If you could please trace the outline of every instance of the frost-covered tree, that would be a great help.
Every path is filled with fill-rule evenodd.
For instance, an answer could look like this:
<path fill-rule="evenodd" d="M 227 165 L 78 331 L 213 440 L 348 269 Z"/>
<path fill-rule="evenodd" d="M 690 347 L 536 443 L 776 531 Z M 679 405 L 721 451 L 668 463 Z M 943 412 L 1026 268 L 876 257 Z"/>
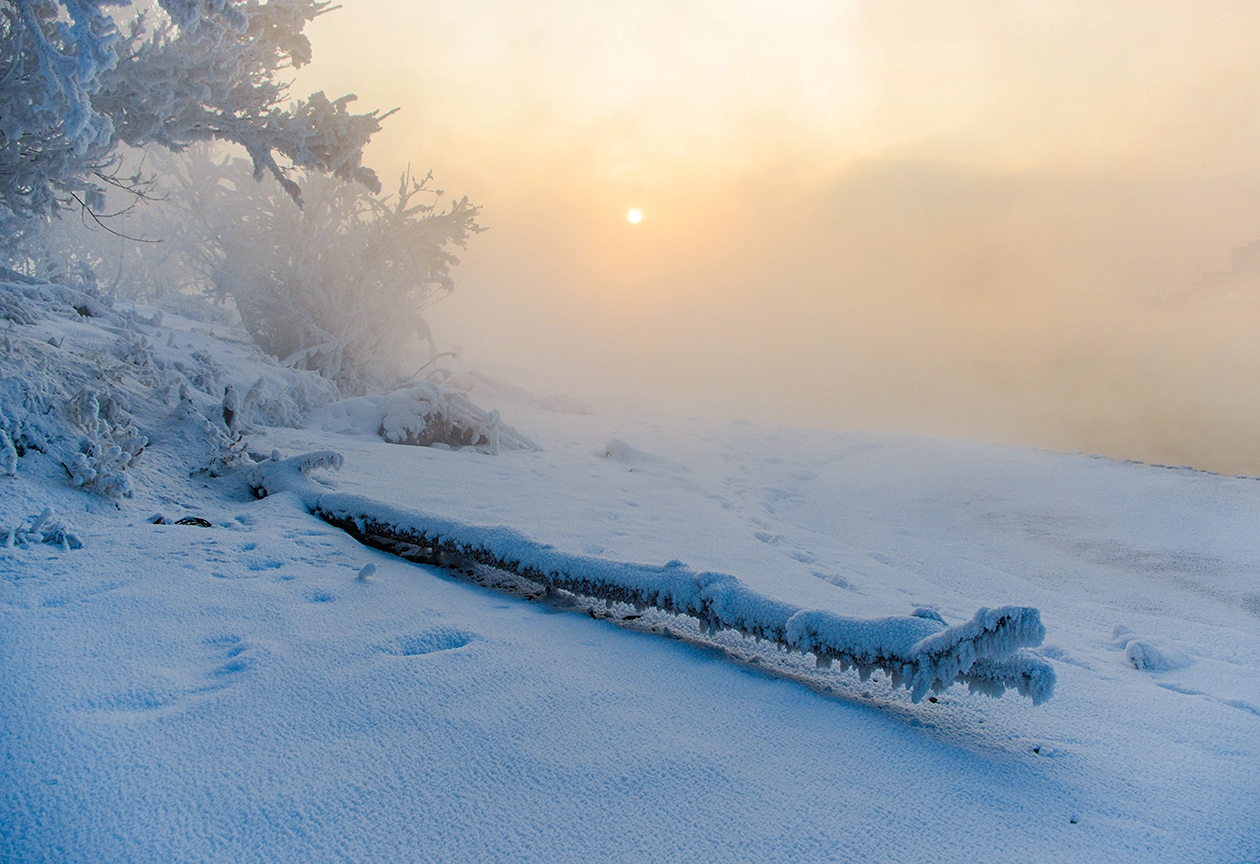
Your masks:
<path fill-rule="evenodd" d="M 154 143 L 176 151 L 194 142 L 215 140 L 240 144 L 250 154 L 256 178 L 268 173 L 296 200 L 299 186 L 288 176 L 292 168 L 326 172 L 379 189 L 374 173 L 361 165 L 361 151 L 384 117 L 378 112 L 353 115 L 347 107 L 353 96 L 330 100 L 321 92 L 291 105 L 280 72 L 309 62 L 312 48 L 303 33 L 305 24 L 330 8 L 321 0 L 158 0 L 158 6 L 130 17 L 124 30 L 111 10 L 128 5 L 127 0 L 0 0 L 0 242 L 13 242 L 27 220 L 48 215 L 67 205 L 100 208 L 108 185 L 128 185 L 114 170 L 114 151 L 119 142 L 138 147 Z"/>
<path fill-rule="evenodd" d="M 148 180 L 141 201 L 127 191 L 108 189 L 103 215 L 97 219 L 84 210 L 48 220 L 28 220 L 22 228 L 20 239 L 11 250 L 5 250 L 0 240 L 0 259 L 25 275 L 43 281 L 67 285 L 103 299 L 114 297 L 175 307 L 183 314 L 195 307 L 218 318 L 232 318 L 227 309 L 215 309 L 205 296 L 208 283 L 198 268 L 188 266 L 187 250 L 178 240 L 189 227 L 173 200 L 188 172 L 182 168 L 185 157 L 157 148 L 142 153 L 123 146 L 119 157 L 142 167 Z M 206 152 L 207 145 L 195 145 L 186 152 Z"/>
<path fill-rule="evenodd" d="M 172 185 L 172 201 L 183 214 L 172 228 L 172 243 L 178 247 L 178 267 L 195 276 L 209 293 L 234 300 L 245 326 L 263 349 L 295 368 L 313 370 L 335 381 L 345 393 L 362 393 L 382 376 L 396 372 L 421 339 L 432 343 L 423 315 L 425 307 L 454 289 L 451 268 L 459 262 L 452 249 L 464 247 L 469 236 L 483 230 L 476 222 L 479 210 L 464 197 L 441 209 L 441 191 L 429 189 L 430 177 L 416 179 L 404 174 L 394 196 L 370 192 L 361 184 L 310 171 L 302 177 L 304 204 L 300 209 L 280 185 L 269 178 L 255 183 L 250 165 L 243 159 L 224 158 L 217 161 L 193 156 L 185 160 Z"/>
<path fill-rule="evenodd" d="M 117 65 L 120 36 L 114 19 L 105 11 L 103 3 L 78 2 L 71 5 L 27 0 L 0 0 L 0 206 L 7 216 L 44 214 L 54 207 L 60 197 L 100 191 L 86 178 L 105 164 L 114 139 L 111 119 L 93 108 L 92 97 L 102 88 L 102 76 Z M 98 196 L 88 200 L 89 204 L 98 203 Z"/>

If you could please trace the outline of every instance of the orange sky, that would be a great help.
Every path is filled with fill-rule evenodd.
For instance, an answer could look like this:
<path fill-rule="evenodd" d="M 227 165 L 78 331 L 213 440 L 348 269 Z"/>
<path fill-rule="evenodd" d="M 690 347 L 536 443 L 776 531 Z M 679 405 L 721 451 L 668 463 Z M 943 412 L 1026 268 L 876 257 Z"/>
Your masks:
<path fill-rule="evenodd" d="M 457 274 L 459 289 L 432 314 L 438 342 L 461 345 L 468 361 L 540 390 L 640 394 L 805 423 L 966 435 L 1236 470 L 1260 470 L 1259 356 L 1242 321 L 1256 321 L 1252 298 L 1186 298 L 1198 271 L 1226 266 L 1229 248 L 1260 237 L 1260 51 L 1260 4 L 1157 2 L 674 2 L 611 4 L 349 0 L 310 27 L 316 58 L 293 89 L 358 93 L 361 107 L 401 108 L 370 148 L 368 159 L 387 178 L 406 166 L 435 172 L 439 187 L 481 203 L 488 232 L 475 238 Z M 628 225 L 628 208 L 643 208 L 643 224 Z"/>

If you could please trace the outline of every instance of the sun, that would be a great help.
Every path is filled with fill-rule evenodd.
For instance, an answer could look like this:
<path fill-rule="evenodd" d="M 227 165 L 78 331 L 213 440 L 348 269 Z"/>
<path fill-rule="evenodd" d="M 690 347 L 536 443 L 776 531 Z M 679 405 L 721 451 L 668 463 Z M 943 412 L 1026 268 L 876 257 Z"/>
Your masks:
<path fill-rule="evenodd" d="M 641 210 L 637 208 L 634 208 L 628 211 L 627 216 L 628 221 L 632 224 L 639 224 L 643 218 L 643 214 Z"/>

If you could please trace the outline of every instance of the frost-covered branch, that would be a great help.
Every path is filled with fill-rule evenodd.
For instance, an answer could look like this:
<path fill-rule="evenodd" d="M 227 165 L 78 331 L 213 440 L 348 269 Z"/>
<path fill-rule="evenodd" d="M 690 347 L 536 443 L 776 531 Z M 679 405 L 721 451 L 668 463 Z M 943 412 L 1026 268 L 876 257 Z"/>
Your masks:
<path fill-rule="evenodd" d="M 251 155 L 255 177 L 269 172 L 295 200 L 301 199 L 298 185 L 289 175 L 292 168 L 324 172 L 380 189 L 375 174 L 361 164 L 362 150 L 387 114 L 350 112 L 353 94 L 331 100 L 321 92 L 292 104 L 280 72 L 310 62 L 311 48 L 303 27 L 331 7 L 321 0 L 159 0 L 158 9 L 135 16 L 124 34 L 109 9 L 127 5 L 126 0 L 0 0 L 0 226 L 8 243 L 26 220 L 45 218 L 77 199 L 94 212 L 105 204 L 100 174 L 107 175 L 116 146 L 157 144 L 175 151 L 208 139 L 239 144 Z"/>
<path fill-rule="evenodd" d="M 331 100 L 320 91 L 286 108 L 287 86 L 277 78 L 278 70 L 303 66 L 311 60 L 311 46 L 302 31 L 308 22 L 329 10 L 330 3 L 313 0 L 249 0 L 240 4 L 217 3 L 222 11 L 196 17 L 190 5 L 160 21 L 146 38 L 143 18 L 127 37 L 128 59 L 103 75 L 101 90 L 93 99 L 94 107 L 113 121 L 117 139 L 135 147 L 155 142 L 175 151 L 197 142 L 216 140 L 242 145 L 252 158 L 255 178 L 269 172 L 295 200 L 300 200 L 300 189 L 274 156 L 280 153 L 293 167 L 323 172 L 379 190 L 376 174 L 361 165 L 362 150 L 386 115 L 376 111 L 354 115 L 348 110 L 353 94 Z"/>
<path fill-rule="evenodd" d="M 257 465 L 248 480 L 258 497 L 283 491 L 294 492 L 311 512 L 368 543 L 425 563 L 479 564 L 514 573 L 540 585 L 598 599 L 660 609 L 693 617 L 712 633 L 726 628 L 815 656 L 819 666 L 855 667 L 864 678 L 877 668 L 887 673 L 895 686 L 906 686 L 915 702 L 958 682 L 992 696 L 1011 688 L 1040 704 L 1051 697 L 1055 682 L 1054 670 L 1046 661 L 1021 649 L 1040 645 L 1046 633 L 1036 608 L 1015 606 L 978 610 L 970 620 L 950 627 L 933 616 L 897 616 L 875 619 L 852 618 L 821 610 L 809 610 L 755 593 L 732 575 L 695 571 L 676 560 L 660 566 L 626 563 L 563 552 L 506 527 L 485 527 L 386 505 L 361 496 L 334 492 L 310 480 L 309 473 L 319 467 L 341 467 L 337 454 L 325 452 Z"/>

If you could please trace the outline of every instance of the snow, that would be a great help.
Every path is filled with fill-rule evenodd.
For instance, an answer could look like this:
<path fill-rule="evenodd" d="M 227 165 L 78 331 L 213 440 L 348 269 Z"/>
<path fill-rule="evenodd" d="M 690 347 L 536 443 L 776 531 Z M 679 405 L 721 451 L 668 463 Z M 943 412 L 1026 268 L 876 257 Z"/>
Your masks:
<path fill-rule="evenodd" d="M 379 437 L 380 401 L 335 402 L 311 374 L 274 366 L 229 328 L 121 306 L 89 318 L 30 291 L 0 353 L 1 394 L 15 471 L 0 478 L 0 524 L 11 538 L 0 574 L 0 861 L 696 861 L 1257 861 L 1260 844 L 1260 481 L 971 442 L 807 430 L 666 416 L 616 403 L 534 396 L 470 375 L 469 403 L 498 414 L 540 448 L 484 452 L 391 444 Z M 102 401 L 108 395 L 148 444 L 124 467 L 130 498 L 76 488 L 63 462 L 91 436 L 53 406 L 69 404 L 91 382 L 99 440 L 128 425 Z M 485 567 L 420 565 L 366 545 L 311 511 L 347 518 L 359 535 L 384 526 L 493 558 L 533 579 L 581 578 L 594 600 L 534 592 Z M 702 621 L 622 602 L 621 597 L 695 611 Z M 244 437 L 233 438 L 224 389 L 247 395 L 232 408 Z M 1020 680 L 1023 695 L 987 698 Z"/>

